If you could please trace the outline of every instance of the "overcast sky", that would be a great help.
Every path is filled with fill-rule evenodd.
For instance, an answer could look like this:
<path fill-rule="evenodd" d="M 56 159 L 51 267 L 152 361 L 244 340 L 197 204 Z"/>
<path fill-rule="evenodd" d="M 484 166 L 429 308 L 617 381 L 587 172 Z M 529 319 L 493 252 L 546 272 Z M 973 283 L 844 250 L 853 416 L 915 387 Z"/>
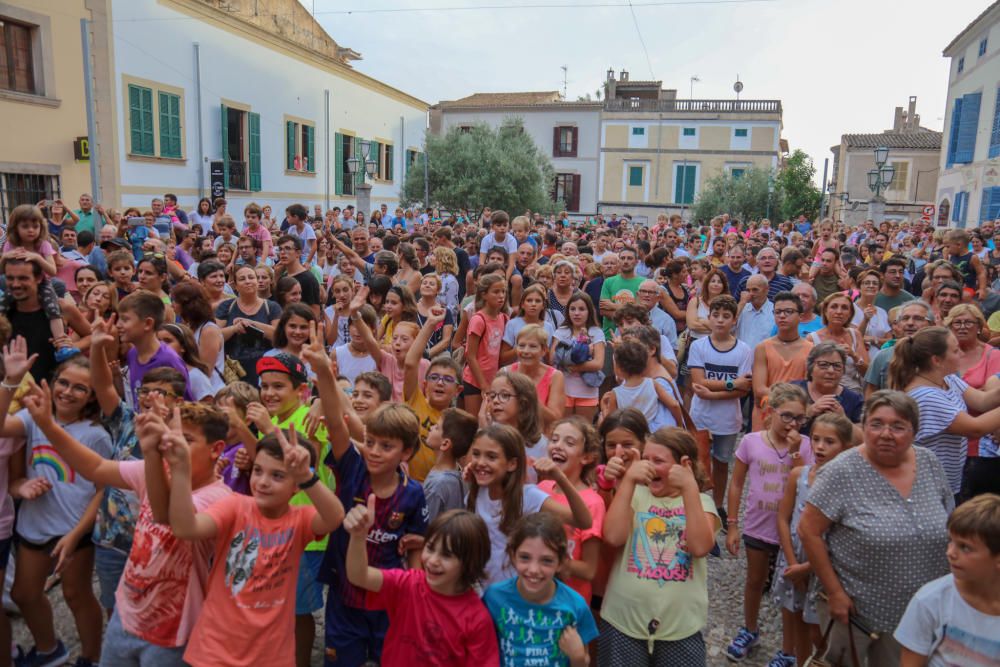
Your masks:
<path fill-rule="evenodd" d="M 695 75 L 694 98 L 731 99 L 737 73 L 744 84 L 742 99 L 781 99 L 783 106 L 784 138 L 813 157 L 820 181 L 824 158 L 832 158 L 830 150 L 843 133 L 878 132 L 891 127 L 895 105 L 906 107 L 909 95 L 916 95 L 922 126 L 942 130 L 949 65 L 940 52 L 962 29 L 990 4 L 983 0 L 774 0 L 645 6 L 662 0 L 633 0 L 634 13 L 650 58 L 645 54 L 631 13 L 625 0 L 300 0 L 337 42 L 363 54 L 354 68 L 433 104 L 477 92 L 563 90 L 562 64 L 568 66 L 568 100 L 599 89 L 609 66 L 628 70 L 632 79 L 659 79 L 683 98 L 690 97 L 690 78 Z M 405 8 L 428 11 L 372 11 Z M 460 9 L 479 6 L 517 8 Z"/>

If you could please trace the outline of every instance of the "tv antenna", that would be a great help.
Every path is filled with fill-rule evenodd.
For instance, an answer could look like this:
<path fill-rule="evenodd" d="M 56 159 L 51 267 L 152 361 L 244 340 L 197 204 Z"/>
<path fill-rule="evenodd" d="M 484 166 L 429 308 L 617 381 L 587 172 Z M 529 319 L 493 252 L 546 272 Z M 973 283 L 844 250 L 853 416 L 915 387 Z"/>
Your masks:
<path fill-rule="evenodd" d="M 733 86 L 733 88 L 736 94 L 737 101 L 739 100 L 739 96 L 742 91 L 744 87 L 743 83 L 740 81 L 739 74 L 737 74 L 737 79 Z"/>
<path fill-rule="evenodd" d="M 565 101 L 567 94 L 567 88 L 568 78 L 567 80 L 568 72 L 568 65 L 562 65 L 561 68 L 563 72 L 563 94 L 562 96 Z"/>

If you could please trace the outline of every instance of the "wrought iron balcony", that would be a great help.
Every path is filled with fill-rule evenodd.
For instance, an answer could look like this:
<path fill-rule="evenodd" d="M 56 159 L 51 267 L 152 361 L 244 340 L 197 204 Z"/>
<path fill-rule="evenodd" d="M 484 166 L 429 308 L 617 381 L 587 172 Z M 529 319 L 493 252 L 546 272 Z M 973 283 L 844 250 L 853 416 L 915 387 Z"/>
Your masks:
<path fill-rule="evenodd" d="M 781 100 L 721 100 L 679 99 L 655 100 L 634 98 L 636 99 L 614 99 L 605 101 L 604 110 L 608 112 L 667 112 L 690 113 L 781 113 Z"/>

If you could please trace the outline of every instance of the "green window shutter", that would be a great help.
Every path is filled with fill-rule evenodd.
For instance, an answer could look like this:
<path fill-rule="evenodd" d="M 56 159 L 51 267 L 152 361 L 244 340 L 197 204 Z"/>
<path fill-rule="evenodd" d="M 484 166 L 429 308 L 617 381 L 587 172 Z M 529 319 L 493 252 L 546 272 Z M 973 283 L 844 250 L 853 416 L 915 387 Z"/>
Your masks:
<path fill-rule="evenodd" d="M 152 89 L 133 85 L 129 85 L 130 128 L 131 138 L 131 154 L 153 156 L 154 154 L 153 115 L 152 102 Z"/>
<path fill-rule="evenodd" d="M 675 181 L 675 202 L 685 204 L 693 203 L 694 199 L 696 172 L 696 165 L 677 165 L 675 172 L 676 176 Z"/>
<path fill-rule="evenodd" d="M 304 127 L 304 152 L 306 164 L 305 165 L 306 170 L 310 172 L 315 172 L 315 148 L 314 144 L 315 138 L 315 127 L 306 125 Z"/>
<path fill-rule="evenodd" d="M 339 133 L 335 133 L 334 137 L 334 190 L 336 195 L 343 195 L 344 158 L 343 147 L 343 135 Z"/>
<path fill-rule="evenodd" d="M 291 121 L 286 121 L 286 170 L 295 170 L 295 158 L 296 154 L 295 147 L 295 133 L 297 124 Z"/>
<path fill-rule="evenodd" d="M 638 166 L 631 166 L 629 169 L 629 186 L 643 186 L 643 168 Z"/>
<path fill-rule="evenodd" d="M 375 163 L 375 178 L 381 178 L 382 170 L 381 172 L 382 165 L 381 146 L 383 145 L 378 142 L 372 142 L 372 147 L 371 149 Z"/>
<path fill-rule="evenodd" d="M 363 184 L 366 176 L 365 171 L 365 162 L 362 155 L 361 144 L 362 139 L 359 137 L 355 137 L 354 142 L 354 156 L 360 160 L 357 171 L 355 175 L 355 184 L 358 185 Z"/>
<path fill-rule="evenodd" d="M 249 187 L 250 191 L 261 191 L 261 161 L 260 146 L 260 116 L 258 113 L 248 112 L 249 138 Z"/>
<path fill-rule="evenodd" d="M 229 187 L 229 165 L 230 161 L 228 141 L 228 110 L 226 105 L 221 105 L 221 153 L 224 166 L 224 182 L 228 190 Z"/>
<path fill-rule="evenodd" d="M 160 157 L 182 158 L 180 122 L 180 97 L 169 93 L 158 92 L 160 130 Z"/>
<path fill-rule="evenodd" d="M 386 172 L 388 181 L 393 181 L 394 177 L 394 153 L 392 145 L 386 145 Z"/>

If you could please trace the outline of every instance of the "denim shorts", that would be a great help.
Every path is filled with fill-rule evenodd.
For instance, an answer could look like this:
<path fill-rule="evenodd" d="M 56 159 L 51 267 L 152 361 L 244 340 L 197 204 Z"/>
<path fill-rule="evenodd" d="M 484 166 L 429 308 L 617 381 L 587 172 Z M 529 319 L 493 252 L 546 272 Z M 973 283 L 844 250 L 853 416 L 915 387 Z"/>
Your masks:
<path fill-rule="evenodd" d="M 128 555 L 118 550 L 102 546 L 96 546 L 95 553 L 95 569 L 99 584 L 99 602 L 104 610 L 113 610 L 115 605 L 115 594 L 128 559 Z"/>
<path fill-rule="evenodd" d="M 324 585 L 317 580 L 318 575 L 325 551 L 305 551 L 301 557 L 296 590 L 296 615 L 309 615 L 323 608 L 324 603 L 323 596 Z"/>
<path fill-rule="evenodd" d="M 722 463 L 731 464 L 733 460 L 738 438 L 738 434 L 724 435 L 712 434 L 711 441 L 711 458 Z"/>
<path fill-rule="evenodd" d="M 104 667 L 185 667 L 183 656 L 186 647 L 161 647 L 146 641 L 128 632 L 123 627 L 117 611 L 112 616 L 107 626 L 102 646 L 100 665 Z"/>

